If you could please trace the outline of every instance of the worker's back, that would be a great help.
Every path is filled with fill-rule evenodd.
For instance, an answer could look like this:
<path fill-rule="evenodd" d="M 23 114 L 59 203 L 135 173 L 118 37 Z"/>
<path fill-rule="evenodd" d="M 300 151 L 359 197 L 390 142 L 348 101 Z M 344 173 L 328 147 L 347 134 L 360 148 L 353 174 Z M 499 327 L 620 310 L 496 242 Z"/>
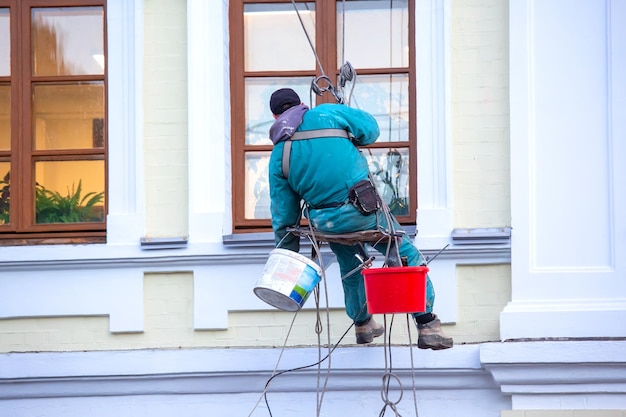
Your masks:
<path fill-rule="evenodd" d="M 368 178 L 367 163 L 356 145 L 366 145 L 374 142 L 379 134 L 378 126 L 374 118 L 369 113 L 343 105 L 335 104 L 323 104 L 306 112 L 297 131 L 310 131 L 324 129 L 343 129 L 353 136 L 352 140 L 342 137 L 324 137 L 291 141 L 289 158 L 288 187 L 311 207 L 311 219 L 315 224 L 318 217 L 320 221 L 316 226 L 321 230 L 340 232 L 339 227 L 358 227 L 349 223 L 350 219 L 346 217 L 347 224 L 337 225 L 335 220 L 329 222 L 328 218 L 334 218 L 338 214 L 353 216 L 359 213 L 347 203 L 349 189 L 358 182 Z M 282 177 L 284 142 L 275 145 L 270 166 L 270 178 Z M 273 218 L 283 210 L 292 211 L 293 207 L 280 207 L 279 202 L 284 201 L 279 194 L 281 187 L 273 187 L 276 191 L 272 197 L 273 204 L 279 204 L 273 208 Z"/>

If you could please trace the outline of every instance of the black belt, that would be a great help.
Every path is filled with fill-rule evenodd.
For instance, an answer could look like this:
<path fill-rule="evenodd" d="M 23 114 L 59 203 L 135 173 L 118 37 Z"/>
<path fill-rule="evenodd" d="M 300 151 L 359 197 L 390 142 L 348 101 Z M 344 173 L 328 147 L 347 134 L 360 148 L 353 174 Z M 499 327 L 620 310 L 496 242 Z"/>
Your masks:
<path fill-rule="evenodd" d="M 348 203 L 346 202 L 333 202 L 335 203 L 330 203 L 318 205 L 314 206 L 315 205 L 308 204 L 309 208 L 317 210 L 319 209 L 334 208 L 340 207 Z"/>

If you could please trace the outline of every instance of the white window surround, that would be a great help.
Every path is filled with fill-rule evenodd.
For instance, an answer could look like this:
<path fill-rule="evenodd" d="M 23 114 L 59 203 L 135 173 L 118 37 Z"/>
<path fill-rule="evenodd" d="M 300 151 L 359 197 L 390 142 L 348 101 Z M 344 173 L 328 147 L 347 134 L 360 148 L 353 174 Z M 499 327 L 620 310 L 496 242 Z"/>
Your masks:
<path fill-rule="evenodd" d="M 417 215 L 417 242 L 419 247 L 434 248 L 440 247 L 450 242 L 450 233 L 453 229 L 452 170 L 451 164 L 452 152 L 450 122 L 451 118 L 450 83 L 450 29 L 451 1 L 422 0 L 416 2 L 416 46 L 417 89 L 418 151 L 418 175 L 419 207 Z"/>
<path fill-rule="evenodd" d="M 143 75 L 143 0 L 107 1 L 108 71 L 108 191 L 107 241 L 109 245 L 131 244 L 136 245 L 144 232 L 145 218 L 143 186 L 144 182 L 143 149 L 142 79 Z"/>
<path fill-rule="evenodd" d="M 145 219 L 144 200 L 143 131 L 142 120 L 143 0 L 121 0 L 107 2 L 108 80 L 108 187 L 107 245 L 95 245 L 73 246 L 75 257 L 88 259 L 107 258 L 106 247 L 125 245 L 137 246 L 144 231 Z M 49 254 L 51 260 L 58 259 L 56 251 L 44 245 L 2 248 L 5 254 L 0 260 L 36 260 L 44 258 Z M 54 246 L 65 252 L 64 245 Z"/>
<path fill-rule="evenodd" d="M 228 118 L 230 103 L 228 92 L 224 87 L 228 85 L 228 51 L 227 2 L 221 2 L 222 13 L 216 13 L 217 4 L 209 5 L 199 0 L 189 0 L 188 4 L 189 56 L 189 156 L 190 197 L 190 243 L 212 241 L 231 233 L 230 164 L 229 122 Z M 453 229 L 452 202 L 452 186 L 449 83 L 450 75 L 450 23 L 451 1 L 419 0 L 416 4 L 416 45 L 420 45 L 416 55 L 417 79 L 418 157 L 419 204 L 417 245 L 426 249 L 437 249 L 451 242 L 450 233 Z M 237 236 L 244 240 L 256 240 L 257 236 Z M 224 96 L 224 102 L 214 99 Z M 222 224 L 222 230 L 216 230 Z"/>
<path fill-rule="evenodd" d="M 230 101 L 229 88 L 228 5 L 226 0 L 211 2 L 200 0 L 187 0 L 188 16 L 188 110 L 189 200 L 189 244 L 208 242 L 222 242 L 222 235 L 231 233 L 231 187 L 230 174 L 231 170 L 230 139 Z"/>

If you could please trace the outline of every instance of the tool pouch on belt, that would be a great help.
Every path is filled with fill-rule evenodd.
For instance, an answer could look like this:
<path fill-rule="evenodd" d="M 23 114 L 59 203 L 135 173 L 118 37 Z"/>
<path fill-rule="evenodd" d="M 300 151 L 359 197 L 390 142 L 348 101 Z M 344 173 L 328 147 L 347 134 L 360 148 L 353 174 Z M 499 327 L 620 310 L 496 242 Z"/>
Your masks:
<path fill-rule="evenodd" d="M 361 180 L 349 189 L 348 201 L 363 215 L 367 215 L 376 212 L 380 207 L 380 205 L 376 189 L 372 183 L 368 180 Z"/>

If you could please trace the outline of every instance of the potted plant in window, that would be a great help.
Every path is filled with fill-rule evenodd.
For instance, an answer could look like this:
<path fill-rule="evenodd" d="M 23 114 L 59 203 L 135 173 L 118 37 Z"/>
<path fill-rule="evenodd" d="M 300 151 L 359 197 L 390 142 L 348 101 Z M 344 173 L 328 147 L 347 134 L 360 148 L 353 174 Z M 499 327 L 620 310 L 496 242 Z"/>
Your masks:
<path fill-rule="evenodd" d="M 103 221 L 104 214 L 98 205 L 104 198 L 104 192 L 90 192 L 82 196 L 82 180 L 79 180 L 78 187 L 70 189 L 65 196 L 56 191 L 49 190 L 40 184 L 36 184 L 36 220 L 37 224 L 56 223 L 97 222 Z"/>
<path fill-rule="evenodd" d="M 0 224 L 8 224 L 10 220 L 10 172 L 6 172 L 8 173 L 0 180 Z"/>

